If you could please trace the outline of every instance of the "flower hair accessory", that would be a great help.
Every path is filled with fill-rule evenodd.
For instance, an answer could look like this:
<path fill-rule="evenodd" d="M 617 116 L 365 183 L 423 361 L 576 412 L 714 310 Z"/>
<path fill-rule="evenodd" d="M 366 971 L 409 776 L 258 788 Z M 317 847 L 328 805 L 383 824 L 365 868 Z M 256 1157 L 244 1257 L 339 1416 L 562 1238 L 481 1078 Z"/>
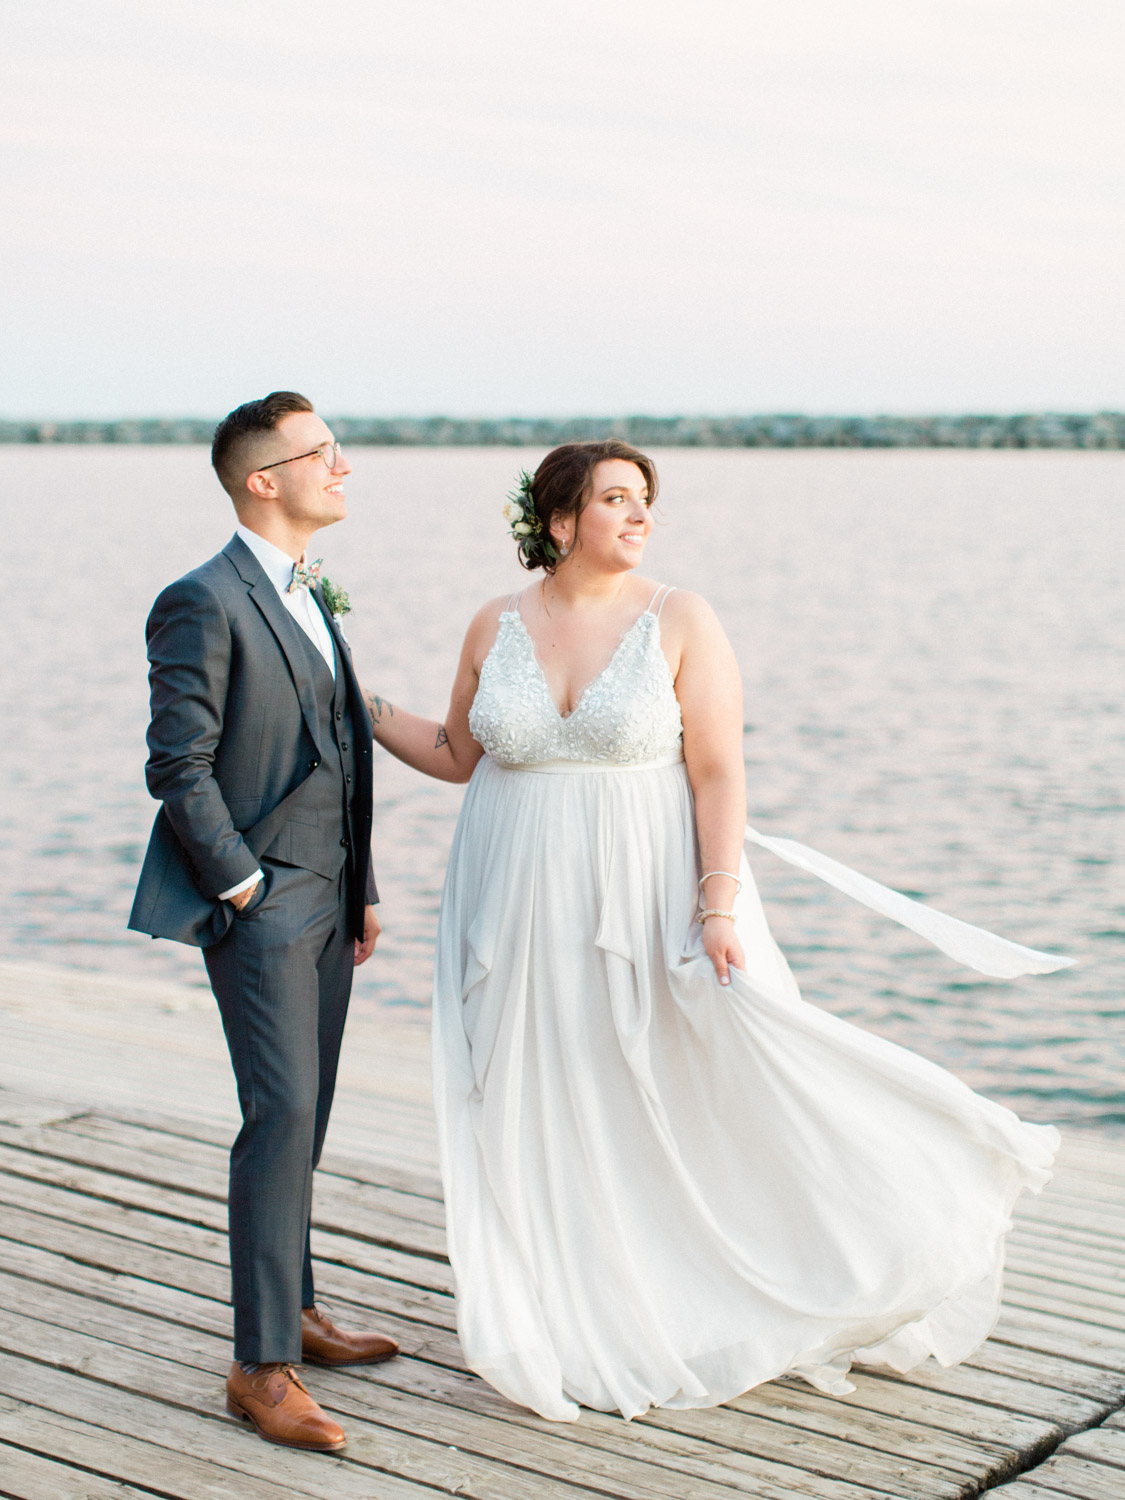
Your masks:
<path fill-rule="evenodd" d="M 553 541 L 545 531 L 535 507 L 532 491 L 534 474 L 521 469 L 516 487 L 508 496 L 503 509 L 504 519 L 509 523 L 510 533 L 517 542 L 525 558 L 532 547 L 541 552 L 552 563 L 558 562 L 558 551 Z"/>

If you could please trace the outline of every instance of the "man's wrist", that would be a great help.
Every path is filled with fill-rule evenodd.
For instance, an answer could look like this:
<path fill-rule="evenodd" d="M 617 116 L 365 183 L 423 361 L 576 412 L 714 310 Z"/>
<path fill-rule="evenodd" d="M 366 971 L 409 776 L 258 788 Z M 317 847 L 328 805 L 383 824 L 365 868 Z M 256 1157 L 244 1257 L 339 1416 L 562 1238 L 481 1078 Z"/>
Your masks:
<path fill-rule="evenodd" d="M 217 899 L 224 900 L 230 900 L 245 892 L 251 892 L 263 878 L 262 872 L 259 867 L 253 873 L 236 884 L 218 893 Z"/>
<path fill-rule="evenodd" d="M 225 898 L 233 905 L 236 911 L 241 911 L 252 899 L 261 881 L 259 879 L 251 886 L 233 896 Z"/>

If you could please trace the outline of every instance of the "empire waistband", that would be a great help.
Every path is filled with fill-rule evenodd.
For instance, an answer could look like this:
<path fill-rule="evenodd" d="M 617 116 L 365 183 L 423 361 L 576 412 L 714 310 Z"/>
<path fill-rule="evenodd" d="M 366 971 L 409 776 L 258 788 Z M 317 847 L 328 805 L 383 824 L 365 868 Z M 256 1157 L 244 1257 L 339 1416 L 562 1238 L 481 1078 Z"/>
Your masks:
<path fill-rule="evenodd" d="M 533 764 L 520 764 L 508 765 L 501 762 L 493 762 L 500 770 L 534 774 L 615 774 L 662 769 L 684 763 L 682 745 L 664 755 L 644 762 L 628 763 L 569 760 L 565 759 L 551 760 Z"/>

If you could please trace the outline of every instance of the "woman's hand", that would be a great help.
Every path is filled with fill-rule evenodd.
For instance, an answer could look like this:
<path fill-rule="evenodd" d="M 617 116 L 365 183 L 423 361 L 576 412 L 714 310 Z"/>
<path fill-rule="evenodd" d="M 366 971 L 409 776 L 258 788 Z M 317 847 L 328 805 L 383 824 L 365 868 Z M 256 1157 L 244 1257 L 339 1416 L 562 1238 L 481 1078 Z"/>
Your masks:
<path fill-rule="evenodd" d="M 729 968 L 733 967 L 741 970 L 745 968 L 744 952 L 735 932 L 734 922 L 725 917 L 711 916 L 703 924 L 703 946 L 714 967 L 721 985 L 729 984 Z"/>

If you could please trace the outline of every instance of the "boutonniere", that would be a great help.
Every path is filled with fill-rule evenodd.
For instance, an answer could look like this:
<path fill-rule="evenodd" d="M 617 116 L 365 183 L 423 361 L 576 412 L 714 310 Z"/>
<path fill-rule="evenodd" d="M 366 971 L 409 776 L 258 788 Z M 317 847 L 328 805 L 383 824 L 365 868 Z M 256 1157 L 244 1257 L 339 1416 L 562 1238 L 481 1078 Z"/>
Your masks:
<path fill-rule="evenodd" d="M 321 593 L 326 605 L 339 626 L 342 622 L 343 616 L 351 611 L 350 599 L 348 593 L 343 589 L 331 582 L 326 576 L 321 576 L 320 581 Z"/>

